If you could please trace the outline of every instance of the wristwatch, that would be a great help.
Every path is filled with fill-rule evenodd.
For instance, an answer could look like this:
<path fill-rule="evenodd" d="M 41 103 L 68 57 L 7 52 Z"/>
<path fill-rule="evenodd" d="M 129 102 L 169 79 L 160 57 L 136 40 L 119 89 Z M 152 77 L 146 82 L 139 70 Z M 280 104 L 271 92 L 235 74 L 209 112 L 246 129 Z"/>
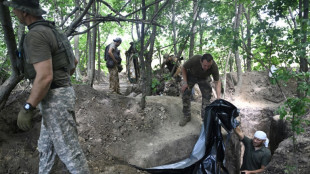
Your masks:
<path fill-rule="evenodd" d="M 26 103 L 24 106 L 24 109 L 27 111 L 32 111 L 36 109 L 36 108 L 31 105 L 30 103 Z"/>

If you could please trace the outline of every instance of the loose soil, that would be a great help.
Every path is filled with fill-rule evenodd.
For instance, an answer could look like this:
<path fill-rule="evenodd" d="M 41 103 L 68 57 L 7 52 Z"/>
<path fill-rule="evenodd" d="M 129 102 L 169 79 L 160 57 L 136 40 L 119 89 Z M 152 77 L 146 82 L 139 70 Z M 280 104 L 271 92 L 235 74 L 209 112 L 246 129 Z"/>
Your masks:
<path fill-rule="evenodd" d="M 131 94 L 127 96 L 123 95 L 111 94 L 108 91 L 108 79 L 104 77 L 92 88 L 87 85 L 75 85 L 76 97 L 76 117 L 78 125 L 79 137 L 80 143 L 87 158 L 89 166 L 92 172 L 97 174 L 128 174 L 147 173 L 136 169 L 133 165 L 146 168 L 161 165 L 178 161 L 188 157 L 198 137 L 202 122 L 200 116 L 201 96 L 196 96 L 192 104 L 192 121 L 188 123 L 185 127 L 178 126 L 179 119 L 182 115 L 182 102 L 181 97 L 161 96 L 148 96 L 146 99 L 147 102 L 145 110 L 141 110 L 139 106 L 141 97 Z M 0 173 L 20 173 L 27 174 L 37 173 L 38 169 L 38 159 L 37 142 L 39 135 L 41 118 L 40 114 L 36 115 L 34 128 L 27 132 L 20 131 L 16 125 L 17 114 L 29 94 L 30 87 L 18 87 L 11 95 L 4 110 L 0 111 Z M 259 111 L 268 109 L 269 114 L 262 114 L 274 116 L 272 112 L 285 100 L 279 88 L 275 85 L 270 84 L 267 72 L 251 72 L 243 75 L 243 83 L 239 93 L 235 94 L 235 87 L 233 81 L 236 75 L 232 74 L 227 80 L 227 94 L 225 98 L 241 109 L 240 121 L 248 122 L 255 121 L 249 117 Z M 132 85 L 126 80 L 126 75 L 121 74 L 121 91 L 123 94 L 128 93 L 128 88 L 132 89 Z M 286 87 L 282 86 L 283 93 L 287 96 L 291 96 L 295 95 L 296 84 L 292 82 Z M 68 173 L 62 163 L 58 161 L 53 173 Z M 256 130 L 248 128 L 244 125 L 243 127 L 246 135 L 250 135 Z M 252 125 L 259 125 L 259 121 L 257 121 Z"/>

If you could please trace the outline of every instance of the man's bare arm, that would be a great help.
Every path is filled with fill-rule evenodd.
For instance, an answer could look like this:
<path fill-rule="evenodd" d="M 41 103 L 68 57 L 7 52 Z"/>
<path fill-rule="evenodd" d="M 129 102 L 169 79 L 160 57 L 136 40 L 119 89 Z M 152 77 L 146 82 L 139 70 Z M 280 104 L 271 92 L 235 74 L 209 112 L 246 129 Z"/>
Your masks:
<path fill-rule="evenodd" d="M 218 81 L 214 81 L 215 87 L 217 98 L 218 99 L 222 98 L 221 97 L 221 82 L 219 79 Z"/>
<path fill-rule="evenodd" d="M 239 138 L 239 140 L 243 140 L 244 139 L 244 135 L 239 126 L 235 128 L 234 131 L 237 135 Z"/>
<path fill-rule="evenodd" d="M 188 88 L 187 79 L 187 74 L 186 70 L 182 65 L 182 70 L 183 84 L 181 88 L 181 92 L 183 92 Z"/>
<path fill-rule="evenodd" d="M 33 64 L 36 72 L 36 76 L 34 80 L 30 95 L 28 98 L 27 102 L 31 104 L 32 106 L 36 107 L 45 96 L 47 93 L 50 87 L 50 85 L 53 79 L 52 60 L 53 59 L 49 59 L 44 61 Z"/>
<path fill-rule="evenodd" d="M 262 165 L 260 169 L 250 171 L 248 170 L 241 171 L 244 172 L 246 173 L 244 174 L 253 174 L 260 173 L 265 171 L 265 166 Z"/>

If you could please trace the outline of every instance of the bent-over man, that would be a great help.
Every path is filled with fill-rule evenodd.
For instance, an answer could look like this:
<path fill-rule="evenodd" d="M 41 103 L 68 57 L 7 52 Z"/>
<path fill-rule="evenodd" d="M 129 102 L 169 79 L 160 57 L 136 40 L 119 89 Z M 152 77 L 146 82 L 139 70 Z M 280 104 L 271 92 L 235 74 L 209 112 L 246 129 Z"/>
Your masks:
<path fill-rule="evenodd" d="M 208 80 L 208 76 L 212 75 L 214 80 L 217 99 L 220 99 L 221 91 L 221 86 L 219 72 L 218 67 L 213 58 L 211 54 L 206 54 L 202 55 L 195 55 L 184 63 L 182 67 L 182 74 L 183 80 L 181 90 L 183 94 L 182 98 L 183 104 L 183 116 L 178 124 L 181 126 L 185 126 L 191 119 L 191 101 L 192 89 L 196 83 L 199 87 L 202 94 L 202 98 L 201 117 L 203 118 L 205 113 L 205 109 L 210 103 L 212 92 L 212 88 Z"/>

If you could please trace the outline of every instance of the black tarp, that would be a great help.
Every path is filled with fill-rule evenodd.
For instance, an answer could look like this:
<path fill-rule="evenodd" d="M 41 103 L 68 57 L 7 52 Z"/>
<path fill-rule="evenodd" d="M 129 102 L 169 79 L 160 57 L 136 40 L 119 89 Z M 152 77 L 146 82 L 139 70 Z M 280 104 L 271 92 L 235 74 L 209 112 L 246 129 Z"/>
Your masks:
<path fill-rule="evenodd" d="M 159 174 L 227 174 L 229 173 L 225 167 L 225 148 L 221 131 L 222 126 L 227 132 L 229 137 L 231 132 L 239 123 L 235 118 L 239 116 L 239 111 L 234 105 L 227 101 L 222 99 L 220 99 L 213 102 L 205 108 L 205 114 L 204 119 L 199 138 L 198 139 L 189 158 L 183 160 L 176 163 L 154 167 L 146 169 L 134 166 L 139 169 L 146 171 L 150 173 Z"/>

